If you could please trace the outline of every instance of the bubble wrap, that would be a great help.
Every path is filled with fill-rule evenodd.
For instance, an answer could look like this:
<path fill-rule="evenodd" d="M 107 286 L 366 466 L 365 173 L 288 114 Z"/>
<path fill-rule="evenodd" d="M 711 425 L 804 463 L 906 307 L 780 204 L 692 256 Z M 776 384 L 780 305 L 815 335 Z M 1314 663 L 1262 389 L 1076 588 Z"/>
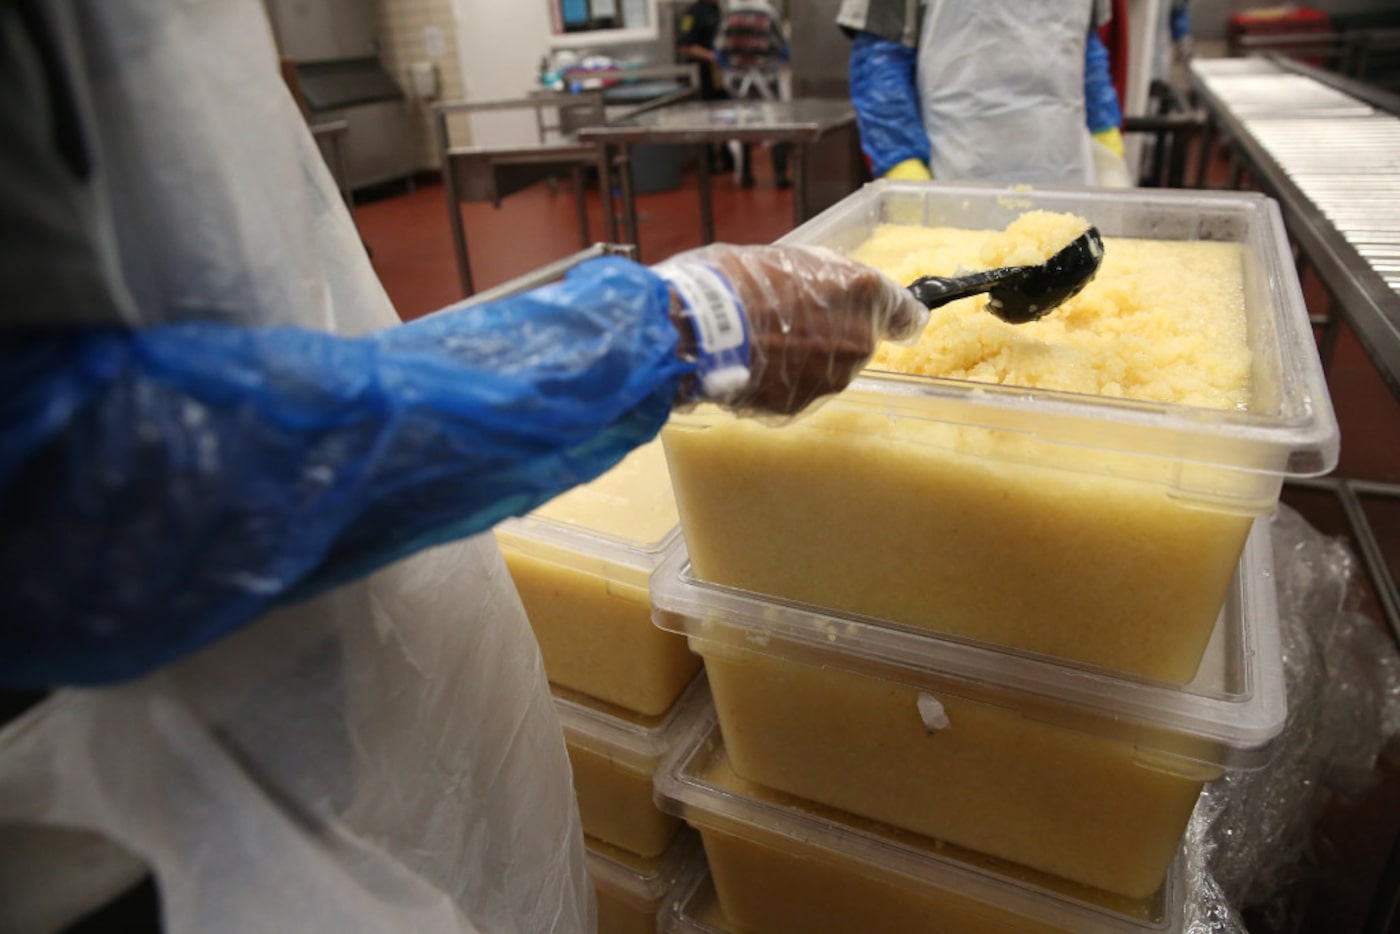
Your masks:
<path fill-rule="evenodd" d="M 1272 931 L 1294 931 L 1296 884 L 1309 872 L 1311 829 L 1333 796 L 1347 796 L 1363 790 L 1374 780 L 1376 762 L 1386 744 L 1400 735 L 1400 653 L 1377 623 L 1357 611 L 1356 562 L 1346 543 L 1318 533 L 1293 509 L 1281 505 L 1271 522 L 1289 711 L 1273 762 L 1261 771 L 1230 773 L 1206 787 L 1187 829 L 1187 899 L 1184 929 L 1188 934 L 1235 934 L 1246 930 L 1240 911 L 1254 908 Z"/>

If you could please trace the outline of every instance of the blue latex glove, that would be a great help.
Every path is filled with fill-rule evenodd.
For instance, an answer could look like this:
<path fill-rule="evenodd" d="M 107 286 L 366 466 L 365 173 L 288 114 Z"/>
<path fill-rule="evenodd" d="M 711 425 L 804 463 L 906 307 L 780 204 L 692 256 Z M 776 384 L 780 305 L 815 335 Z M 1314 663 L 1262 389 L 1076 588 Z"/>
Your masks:
<path fill-rule="evenodd" d="M 670 413 L 681 379 L 695 367 L 679 358 L 665 281 L 644 267 L 611 257 L 580 265 L 562 283 L 482 307 L 450 311 L 359 339 L 291 328 L 249 329 L 202 323 L 134 330 L 103 328 L 0 333 L 0 563 L 9 578 L 4 625 L 0 625 L 0 683 L 15 686 L 100 682 L 131 677 L 202 646 L 280 603 L 305 598 L 428 546 L 482 531 L 604 471 L 657 432 Z"/>
<path fill-rule="evenodd" d="M 906 160 L 917 160 L 927 165 L 931 157 L 930 142 L 923 126 L 915 78 L 917 51 L 898 43 L 861 31 L 853 40 L 849 64 L 849 77 L 852 102 L 856 110 L 862 149 L 871 162 L 873 175 L 878 179 Z"/>
<path fill-rule="evenodd" d="M 1084 80 L 1086 115 L 1086 122 L 1091 133 L 1096 134 L 1121 127 L 1122 115 L 1119 99 L 1110 74 L 1109 53 L 1096 31 L 1090 29 L 1088 36 Z"/>

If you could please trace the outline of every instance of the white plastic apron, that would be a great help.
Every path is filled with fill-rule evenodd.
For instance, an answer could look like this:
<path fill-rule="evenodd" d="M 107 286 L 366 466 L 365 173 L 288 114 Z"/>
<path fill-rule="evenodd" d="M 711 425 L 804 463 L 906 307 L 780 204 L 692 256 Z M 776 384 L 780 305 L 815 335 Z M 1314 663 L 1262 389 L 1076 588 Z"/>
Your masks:
<path fill-rule="evenodd" d="M 493 539 L 488 535 L 421 554 L 319 599 L 275 612 L 204 651 L 143 680 L 111 689 L 62 691 L 0 733 L 0 823 L 0 844 L 16 862 L 0 875 L 0 901 L 14 898 L 26 865 L 15 841 L 33 841 L 32 824 L 93 830 L 122 846 L 155 872 L 166 931 L 573 932 L 592 930 L 593 906 L 567 756 L 532 633 Z M 134 322 L 149 324 L 182 319 L 297 325 L 354 333 L 397 323 L 329 174 L 284 85 L 262 5 L 251 0 L 55 0 L 78 93 L 86 100 L 90 139 L 113 224 L 107 235 Z"/>
<path fill-rule="evenodd" d="M 929 0 L 925 13 L 918 53 L 918 81 L 924 124 L 932 146 L 931 172 L 936 179 L 1038 184 L 1093 184 L 1094 164 L 1086 122 L 1083 87 L 1087 35 L 1092 0 L 1047 3 L 998 0 Z"/>

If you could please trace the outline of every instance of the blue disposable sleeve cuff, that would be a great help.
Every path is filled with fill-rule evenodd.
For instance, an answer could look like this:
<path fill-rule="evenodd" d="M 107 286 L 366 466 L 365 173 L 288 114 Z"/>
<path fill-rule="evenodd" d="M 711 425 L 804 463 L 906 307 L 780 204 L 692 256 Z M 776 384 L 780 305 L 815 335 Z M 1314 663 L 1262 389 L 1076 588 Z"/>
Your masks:
<path fill-rule="evenodd" d="M 915 76 L 918 52 L 899 43 L 862 32 L 856 34 L 853 40 L 849 64 L 849 75 L 852 101 L 856 111 L 862 149 L 871 162 L 872 174 L 878 179 L 899 163 L 913 158 L 928 165 L 931 158 L 930 143 L 922 121 Z"/>

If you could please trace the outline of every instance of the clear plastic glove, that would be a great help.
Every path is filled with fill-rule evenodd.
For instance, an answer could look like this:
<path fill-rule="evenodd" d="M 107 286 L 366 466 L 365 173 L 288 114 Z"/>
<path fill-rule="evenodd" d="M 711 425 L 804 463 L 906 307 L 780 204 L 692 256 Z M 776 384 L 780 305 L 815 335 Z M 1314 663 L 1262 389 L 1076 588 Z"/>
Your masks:
<path fill-rule="evenodd" d="M 675 256 L 654 269 L 672 286 L 672 318 L 681 334 L 680 355 L 696 362 L 696 375 L 681 381 L 681 401 L 713 401 L 740 414 L 795 415 L 819 398 L 841 391 L 865 366 L 882 340 L 907 340 L 921 333 L 929 313 L 903 286 L 878 271 L 829 250 L 814 247 L 713 245 Z"/>

